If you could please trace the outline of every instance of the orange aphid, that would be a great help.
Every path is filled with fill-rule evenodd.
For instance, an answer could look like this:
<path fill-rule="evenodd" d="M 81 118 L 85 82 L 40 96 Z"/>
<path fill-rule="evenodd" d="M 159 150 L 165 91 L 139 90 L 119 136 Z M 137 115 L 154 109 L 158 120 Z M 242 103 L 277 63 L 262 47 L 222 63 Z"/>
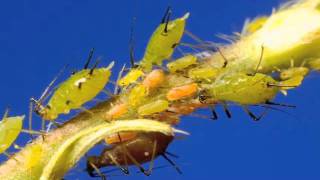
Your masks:
<path fill-rule="evenodd" d="M 190 84 L 181 86 L 172 88 L 173 89 L 169 90 L 166 96 L 169 101 L 172 101 L 181 99 L 192 96 L 193 95 L 197 92 L 198 86 L 196 83 L 192 83 Z"/>
<path fill-rule="evenodd" d="M 118 104 L 114 106 L 107 112 L 105 117 L 107 118 L 105 119 L 112 119 L 110 120 L 118 118 L 127 112 L 127 104 L 125 103 L 120 103 L 122 104 Z"/>
<path fill-rule="evenodd" d="M 155 88 L 159 86 L 165 79 L 165 75 L 163 71 L 164 70 L 158 69 L 156 69 L 149 73 L 143 81 L 142 84 L 149 89 L 151 88 Z"/>
<path fill-rule="evenodd" d="M 114 144 L 127 141 L 134 139 L 137 135 L 137 133 L 135 132 L 119 132 L 121 133 L 116 133 L 109 136 L 105 138 L 105 142 L 108 144 Z"/>

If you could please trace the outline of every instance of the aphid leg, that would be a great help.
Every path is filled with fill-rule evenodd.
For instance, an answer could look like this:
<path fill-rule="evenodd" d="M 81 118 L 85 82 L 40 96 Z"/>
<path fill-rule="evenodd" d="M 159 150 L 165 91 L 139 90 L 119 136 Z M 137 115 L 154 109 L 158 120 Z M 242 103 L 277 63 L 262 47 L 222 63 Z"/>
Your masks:
<path fill-rule="evenodd" d="M 89 53 L 88 57 L 83 69 L 88 69 L 90 63 L 92 59 L 93 55 L 95 49 L 93 48 L 92 48 Z"/>
<path fill-rule="evenodd" d="M 113 163 L 125 174 L 129 174 L 129 172 L 128 167 L 122 167 L 118 162 L 112 155 L 108 154 L 107 154 Z"/>
<path fill-rule="evenodd" d="M 116 95 L 114 94 L 110 91 L 106 89 L 103 89 L 102 92 L 106 94 L 106 95 L 110 97 L 114 97 Z"/>
<path fill-rule="evenodd" d="M 294 105 L 286 104 L 278 103 L 267 100 L 265 103 L 265 104 L 269 105 L 273 105 L 287 107 L 293 108 L 297 107 Z"/>
<path fill-rule="evenodd" d="M 210 109 L 212 113 L 212 115 L 211 119 L 213 120 L 217 120 L 218 118 L 218 116 L 216 112 L 214 107 L 212 106 L 210 106 Z"/>
<path fill-rule="evenodd" d="M 115 84 L 114 93 L 116 95 L 120 93 L 119 91 L 119 87 L 118 83 L 122 76 L 124 71 L 125 71 L 126 64 L 124 64 L 119 73 Z"/>
<path fill-rule="evenodd" d="M 166 151 L 165 154 L 175 158 L 179 158 L 179 156 L 170 152 Z"/>
<path fill-rule="evenodd" d="M 151 175 L 154 165 L 154 160 L 156 152 L 157 145 L 157 141 L 155 139 L 153 147 L 152 156 L 150 161 L 149 168 L 147 172 L 150 176 Z"/>
<path fill-rule="evenodd" d="M 28 130 L 22 129 L 21 132 L 30 134 L 41 135 L 45 136 L 47 134 L 44 132 L 40 132 L 32 130 Z"/>
<path fill-rule="evenodd" d="M 106 176 L 102 173 L 101 172 L 99 169 L 99 168 L 96 167 L 95 164 L 90 161 L 90 160 L 89 158 L 88 162 L 90 166 L 94 169 L 94 172 L 95 170 L 98 175 L 99 176 L 100 176 L 102 180 L 106 180 Z M 93 172 L 89 172 L 90 177 L 91 176 L 94 176 Z"/>
<path fill-rule="evenodd" d="M 131 155 L 129 151 L 127 151 L 127 150 L 124 146 L 124 150 L 126 154 L 133 163 L 138 167 L 141 172 L 147 176 L 151 175 L 147 172 L 149 171 L 146 171 L 138 161 Z"/>
<path fill-rule="evenodd" d="M 182 174 L 182 172 L 178 166 L 164 153 L 165 154 L 161 154 L 161 156 L 171 164 L 176 170 L 179 174 Z"/>
<path fill-rule="evenodd" d="M 216 47 L 216 49 L 223 59 L 224 61 L 223 68 L 225 68 L 227 66 L 228 62 L 227 58 L 225 57 L 219 47 Z"/>
<path fill-rule="evenodd" d="M 5 151 L 5 152 L 2 153 L 9 158 L 11 158 L 15 160 L 15 161 L 19 161 L 17 159 L 13 157 L 14 156 L 9 153 Z"/>
<path fill-rule="evenodd" d="M 227 115 L 228 118 L 231 118 L 232 117 L 231 113 L 228 108 L 227 104 L 224 102 L 222 102 L 222 105 L 226 115 Z"/>
<path fill-rule="evenodd" d="M 5 108 L 7 109 L 5 111 L 2 119 L 4 119 L 8 117 L 9 112 L 9 108 Z"/>
<path fill-rule="evenodd" d="M 259 121 L 260 120 L 262 116 L 258 117 L 251 112 L 248 107 L 249 106 L 244 105 L 242 106 L 245 112 L 255 121 Z"/>

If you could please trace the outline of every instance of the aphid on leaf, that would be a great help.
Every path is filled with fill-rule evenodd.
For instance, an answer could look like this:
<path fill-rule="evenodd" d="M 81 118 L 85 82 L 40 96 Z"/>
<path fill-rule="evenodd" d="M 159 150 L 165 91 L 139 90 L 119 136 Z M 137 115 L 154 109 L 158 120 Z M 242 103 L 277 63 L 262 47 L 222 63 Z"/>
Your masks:
<path fill-rule="evenodd" d="M 141 172 L 148 176 L 150 175 L 153 168 L 154 161 L 158 156 L 162 156 L 164 158 L 181 174 L 181 171 L 175 164 L 167 155 L 173 155 L 170 153 L 166 152 L 167 146 L 171 143 L 174 138 L 173 136 L 168 136 L 161 133 L 139 133 L 137 137 L 133 139 L 128 141 L 115 144 L 111 147 L 107 147 L 101 154 L 100 156 L 92 156 L 88 158 L 87 163 L 87 171 L 90 176 L 94 177 L 99 176 L 103 178 L 101 179 L 106 179 L 105 175 L 102 174 L 99 169 L 103 167 L 112 166 L 116 166 L 122 170 L 125 174 L 129 174 L 128 166 L 133 165 L 137 166 Z M 150 161 L 149 169 L 145 170 L 142 166 L 142 164 Z M 96 173 L 93 172 L 96 171 Z"/>
<path fill-rule="evenodd" d="M 190 69 L 188 72 L 188 76 L 193 79 L 196 80 L 205 80 L 210 81 L 215 80 L 215 79 L 224 69 L 215 68 L 211 67 L 201 67 L 203 68 L 198 68 Z"/>
<path fill-rule="evenodd" d="M 134 87 L 133 87 L 129 93 L 128 98 L 128 102 L 131 106 L 135 107 L 143 103 L 145 99 L 145 98 L 147 95 L 147 89 L 144 85 L 140 84 L 139 84 Z"/>
<path fill-rule="evenodd" d="M 42 95 L 39 100 L 31 99 L 31 100 L 35 105 L 35 112 L 41 116 L 45 120 L 54 120 L 61 114 L 67 114 L 73 109 L 79 109 L 85 103 L 93 99 L 105 86 L 108 82 L 111 74 L 111 69 L 115 62 L 111 62 L 108 67 L 97 68 L 97 62 L 92 69 L 87 69 L 92 55 L 92 50 L 86 64 L 83 70 L 79 71 L 74 74 L 69 78 L 60 84 L 56 90 L 53 93 L 50 99 L 46 105 L 42 105 L 43 101 L 48 95 L 48 91 L 51 86 L 55 82 L 56 78 L 51 82 L 49 86 Z"/>
<path fill-rule="evenodd" d="M 152 35 L 146 47 L 145 51 L 144 56 L 137 67 L 133 67 L 128 74 L 123 77 L 119 82 L 119 86 L 127 86 L 132 83 L 136 82 L 136 81 L 145 74 L 142 72 L 147 72 L 151 71 L 153 65 L 155 64 L 161 66 L 163 60 L 168 59 L 172 56 L 175 48 L 179 43 L 184 31 L 186 19 L 189 17 L 189 13 L 186 13 L 183 17 L 170 21 L 171 10 L 168 8 L 160 24 L 156 29 Z M 132 66 L 135 66 L 132 59 Z"/>
<path fill-rule="evenodd" d="M 23 120 L 25 116 L 20 116 L 8 117 L 8 111 L 6 111 L 6 112 L 0 123 L 0 154 L 2 154 L 2 153 L 8 156 L 11 156 L 6 151 L 14 142 L 15 141 L 22 130 Z"/>
<path fill-rule="evenodd" d="M 302 77 L 306 76 L 309 72 L 309 69 L 305 67 L 302 66 L 298 67 L 294 67 L 294 62 L 292 59 L 291 64 L 291 65 L 288 69 L 280 70 L 280 74 L 279 75 L 281 80 L 287 80 L 294 77 L 298 76 L 302 76 Z"/>
<path fill-rule="evenodd" d="M 214 83 L 209 85 L 201 91 L 199 97 L 200 101 L 204 102 L 208 99 L 213 99 L 222 103 L 225 104 L 225 102 L 233 102 L 238 104 L 242 106 L 247 113 L 255 120 L 259 120 L 260 118 L 256 116 L 248 110 L 248 105 L 266 104 L 273 105 L 283 105 L 281 104 L 271 102 L 275 97 L 280 90 L 296 87 L 289 82 L 283 81 L 279 82 L 275 80 L 270 76 L 265 74 L 255 72 L 254 74 L 249 74 L 241 72 L 237 73 L 227 74 L 217 79 Z M 263 52 L 263 47 L 262 50 L 260 60 L 256 70 L 256 72 L 262 60 Z"/>
<path fill-rule="evenodd" d="M 139 107 L 138 109 L 138 113 L 140 116 L 144 116 L 149 115 L 156 113 L 159 113 L 166 110 L 169 106 L 169 102 L 165 100 L 160 100 L 162 99 L 158 100 L 157 100 Z"/>
<path fill-rule="evenodd" d="M 133 83 L 134 83 L 145 74 L 144 73 L 142 70 L 135 68 L 134 68 L 132 69 L 122 78 L 118 81 L 118 85 L 122 87 L 125 86 L 127 86 Z"/>
<path fill-rule="evenodd" d="M 146 87 L 147 91 L 147 94 L 149 94 L 150 90 L 156 89 L 157 88 L 162 85 L 165 80 L 165 73 L 160 69 L 156 69 L 147 74 L 146 76 L 142 83 L 142 85 Z"/>
<path fill-rule="evenodd" d="M 111 108 L 106 114 L 105 117 L 107 120 L 113 120 L 118 118 L 125 114 L 128 110 L 128 106 L 127 103 L 119 103 L 121 104 L 117 104 L 112 107 Z"/>
<path fill-rule="evenodd" d="M 190 83 L 192 84 L 182 85 L 184 86 L 175 87 L 169 90 L 166 95 L 167 99 L 170 101 L 178 100 L 190 97 L 194 95 L 198 90 L 198 85 L 195 83 Z"/>
<path fill-rule="evenodd" d="M 167 69 L 168 67 L 169 72 L 173 73 L 179 71 L 183 70 L 188 67 L 192 65 L 197 64 L 197 57 L 193 55 L 189 54 L 191 55 L 187 55 L 174 61 L 167 64 Z"/>
<path fill-rule="evenodd" d="M 145 51 L 144 56 L 140 63 L 143 70 L 149 71 L 152 69 L 152 65 L 157 65 L 161 66 L 164 59 L 170 59 L 173 53 L 175 48 L 179 43 L 181 39 L 184 32 L 186 21 L 189 16 L 189 13 L 187 13 L 183 16 L 174 20 L 170 21 L 171 10 L 168 8 L 162 20 L 160 25 L 156 28 L 149 41 Z"/>

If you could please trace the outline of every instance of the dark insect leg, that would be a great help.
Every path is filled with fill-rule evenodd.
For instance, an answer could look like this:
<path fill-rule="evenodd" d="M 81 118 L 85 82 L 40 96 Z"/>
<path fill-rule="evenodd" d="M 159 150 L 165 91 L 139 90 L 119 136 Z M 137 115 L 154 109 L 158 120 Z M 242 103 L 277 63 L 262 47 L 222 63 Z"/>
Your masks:
<path fill-rule="evenodd" d="M 163 158 L 167 160 L 176 170 L 179 174 L 182 174 L 182 172 L 178 166 L 165 154 L 161 154 Z"/>
<path fill-rule="evenodd" d="M 124 150 L 127 155 L 132 162 L 138 167 L 141 172 L 147 176 L 151 175 L 147 172 L 149 171 L 146 171 L 138 161 L 131 155 L 129 151 L 127 151 L 127 150 L 124 146 Z"/>
<path fill-rule="evenodd" d="M 210 107 L 212 114 L 212 118 L 210 119 L 215 120 L 219 119 L 218 118 L 218 116 L 216 112 L 214 107 L 212 106 L 210 106 Z"/>
<path fill-rule="evenodd" d="M 167 17 L 165 21 L 166 24 L 165 25 L 164 32 L 167 33 L 168 31 L 168 26 L 170 19 L 171 14 L 171 10 L 169 11 L 168 12 Z"/>
<path fill-rule="evenodd" d="M 252 113 L 249 109 L 248 106 L 244 105 L 242 106 L 245 112 L 255 121 L 258 121 L 263 117 L 261 116 L 258 117 Z"/>
<path fill-rule="evenodd" d="M 273 105 L 286 107 L 295 108 L 296 106 L 295 105 L 285 104 L 273 102 L 268 100 L 268 101 L 265 102 L 265 104 L 269 105 Z"/>
<path fill-rule="evenodd" d="M 125 174 L 129 174 L 129 172 L 128 167 L 122 167 L 118 162 L 112 155 L 108 154 L 109 157 L 114 164 Z"/>
<path fill-rule="evenodd" d="M 96 167 L 92 162 L 88 161 L 89 165 L 94 169 L 94 172 L 95 170 L 98 175 L 99 176 L 100 176 L 102 180 L 106 180 L 106 176 L 99 170 L 100 169 Z M 93 172 L 88 171 L 89 175 L 92 177 L 96 176 L 94 175 Z"/>
<path fill-rule="evenodd" d="M 220 49 L 220 48 L 217 47 L 216 49 L 223 59 L 224 61 L 223 68 L 225 68 L 227 66 L 228 62 L 227 58 L 224 56 Z"/>
<path fill-rule="evenodd" d="M 170 152 L 166 151 L 165 154 L 175 158 L 179 158 L 179 156 Z"/>
<path fill-rule="evenodd" d="M 222 104 L 223 106 L 223 110 L 224 108 L 225 113 L 229 119 L 230 118 L 232 117 L 231 113 L 228 108 L 226 103 L 224 101 Z"/>
<path fill-rule="evenodd" d="M 92 59 L 93 55 L 95 49 L 93 48 L 92 48 L 89 53 L 88 57 L 83 69 L 88 69 L 90 63 Z"/>
<path fill-rule="evenodd" d="M 147 170 L 148 175 L 151 175 L 154 165 L 154 161 L 156 153 L 157 146 L 157 142 L 155 139 L 152 153 L 151 161 L 150 162 L 148 172 Z"/>

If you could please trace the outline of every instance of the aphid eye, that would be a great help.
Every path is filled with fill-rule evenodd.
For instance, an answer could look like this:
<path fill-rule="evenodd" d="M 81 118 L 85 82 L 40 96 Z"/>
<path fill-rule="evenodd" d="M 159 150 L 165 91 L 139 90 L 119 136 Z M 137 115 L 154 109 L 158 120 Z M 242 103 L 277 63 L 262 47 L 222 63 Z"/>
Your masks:
<path fill-rule="evenodd" d="M 206 96 L 207 92 L 206 90 L 201 90 L 199 93 L 198 97 L 200 102 L 202 103 L 206 103 L 204 102 L 206 101 L 208 97 L 207 94 Z"/>

